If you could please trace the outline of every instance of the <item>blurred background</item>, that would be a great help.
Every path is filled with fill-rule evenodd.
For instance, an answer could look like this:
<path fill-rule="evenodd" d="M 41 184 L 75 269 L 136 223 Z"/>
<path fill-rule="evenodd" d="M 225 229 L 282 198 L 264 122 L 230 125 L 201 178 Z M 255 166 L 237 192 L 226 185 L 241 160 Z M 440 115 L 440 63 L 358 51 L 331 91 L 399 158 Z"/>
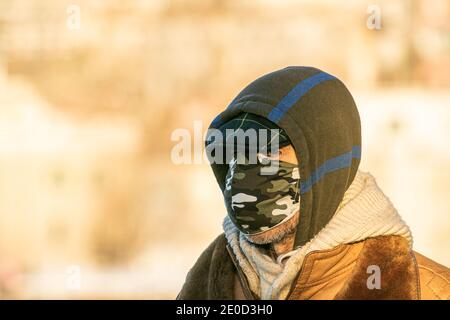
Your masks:
<path fill-rule="evenodd" d="M 82 0 L 1 0 L 0 5 L 0 298 L 135 298 L 140 299 L 175 298 L 189 269 L 203 250 L 221 231 L 221 222 L 226 213 L 220 191 L 207 164 L 177 165 L 171 161 L 171 150 L 177 142 L 171 141 L 171 132 L 181 127 L 193 132 L 194 121 L 201 121 L 204 131 L 211 121 L 245 85 L 263 74 L 290 65 L 306 65 L 320 68 L 339 77 L 350 89 L 360 110 L 363 130 L 363 170 L 370 171 L 412 229 L 416 250 L 445 265 L 450 266 L 450 142 L 450 3 L 446 0 L 365 1 L 211 0 L 88 1 Z"/>

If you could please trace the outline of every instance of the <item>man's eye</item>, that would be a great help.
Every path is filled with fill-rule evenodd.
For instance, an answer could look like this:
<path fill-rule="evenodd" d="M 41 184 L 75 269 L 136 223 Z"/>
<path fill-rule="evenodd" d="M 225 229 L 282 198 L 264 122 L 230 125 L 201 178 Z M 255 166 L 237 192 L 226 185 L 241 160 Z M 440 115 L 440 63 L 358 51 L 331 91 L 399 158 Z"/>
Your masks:
<path fill-rule="evenodd" d="M 258 159 L 267 159 L 268 161 L 273 160 L 279 160 L 281 152 L 276 152 L 278 153 L 272 153 L 274 154 L 269 153 L 265 154 L 259 153 L 258 155 Z"/>
<path fill-rule="evenodd" d="M 275 160 L 278 158 L 275 158 L 269 155 L 261 154 L 263 153 L 258 153 L 258 161 L 262 164 L 266 164 L 270 163 L 271 160 Z"/>

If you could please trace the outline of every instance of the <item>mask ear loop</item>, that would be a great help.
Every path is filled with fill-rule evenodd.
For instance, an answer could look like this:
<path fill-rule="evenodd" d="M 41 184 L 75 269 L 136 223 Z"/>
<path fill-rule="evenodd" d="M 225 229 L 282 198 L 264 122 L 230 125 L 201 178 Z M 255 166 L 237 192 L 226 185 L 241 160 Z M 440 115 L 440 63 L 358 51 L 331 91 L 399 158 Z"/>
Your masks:
<path fill-rule="evenodd" d="M 300 202 L 300 184 L 301 178 L 300 175 L 298 181 L 296 185 L 297 190 L 294 197 L 294 202 L 296 199 L 298 195 L 298 202 Z M 299 170 L 298 166 L 297 169 Z"/>
<path fill-rule="evenodd" d="M 264 154 L 259 152 L 258 154 L 257 152 L 257 158 L 260 163 L 260 164 L 265 165 L 269 164 L 270 162 L 270 157 Z"/>

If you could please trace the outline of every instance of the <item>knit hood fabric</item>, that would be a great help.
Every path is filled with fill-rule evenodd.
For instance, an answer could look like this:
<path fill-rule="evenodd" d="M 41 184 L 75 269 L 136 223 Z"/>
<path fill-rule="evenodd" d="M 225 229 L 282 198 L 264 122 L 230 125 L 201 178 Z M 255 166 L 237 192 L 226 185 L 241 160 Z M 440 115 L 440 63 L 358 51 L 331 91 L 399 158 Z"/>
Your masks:
<path fill-rule="evenodd" d="M 368 173 L 358 171 L 354 180 L 344 196 L 336 212 L 328 224 L 312 239 L 300 248 L 282 255 L 275 261 L 263 247 L 256 246 L 248 241 L 237 229 L 227 216 L 223 224 L 225 235 L 249 284 L 251 290 L 262 299 L 286 299 L 295 278 L 302 266 L 305 257 L 309 252 L 331 249 L 341 244 L 347 244 L 379 236 L 397 235 L 406 238 L 412 247 L 412 238 L 410 230 L 390 201 L 383 193 L 376 183 L 375 179 Z"/>
<path fill-rule="evenodd" d="M 289 136 L 299 161 L 300 183 L 300 209 L 301 217 L 296 231 L 295 248 L 301 247 L 315 236 L 330 220 L 341 202 L 346 191 L 355 177 L 361 157 L 361 143 L 360 118 L 352 96 L 343 83 L 335 77 L 318 69 L 309 67 L 288 67 L 260 77 L 243 89 L 223 112 L 218 115 L 208 129 L 216 129 L 242 112 L 246 112 L 264 117 L 282 128 Z M 223 193 L 228 165 L 212 163 L 212 168 L 218 183 Z M 206 145 L 212 138 L 207 135 Z"/>

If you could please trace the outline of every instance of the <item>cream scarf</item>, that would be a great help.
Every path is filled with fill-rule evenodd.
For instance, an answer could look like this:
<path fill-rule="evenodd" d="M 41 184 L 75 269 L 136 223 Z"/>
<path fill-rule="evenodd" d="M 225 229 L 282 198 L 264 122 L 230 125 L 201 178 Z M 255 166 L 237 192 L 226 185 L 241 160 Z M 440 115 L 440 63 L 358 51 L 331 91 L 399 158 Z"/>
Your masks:
<path fill-rule="evenodd" d="M 397 235 L 405 237 L 412 244 L 412 239 L 410 229 L 401 218 L 389 199 L 385 196 L 376 183 L 374 177 L 368 173 L 358 171 L 353 182 L 345 193 L 342 201 L 333 217 L 329 222 L 316 236 L 303 246 L 297 249 L 278 257 L 277 262 L 263 249 L 249 242 L 238 230 L 227 216 L 224 220 L 223 225 L 226 238 L 234 253 L 242 270 L 246 276 L 251 290 L 262 299 L 286 299 L 293 281 L 300 270 L 305 256 L 312 251 L 319 251 L 333 248 L 341 244 L 346 244 L 363 240 L 372 237 L 384 235 Z"/>

